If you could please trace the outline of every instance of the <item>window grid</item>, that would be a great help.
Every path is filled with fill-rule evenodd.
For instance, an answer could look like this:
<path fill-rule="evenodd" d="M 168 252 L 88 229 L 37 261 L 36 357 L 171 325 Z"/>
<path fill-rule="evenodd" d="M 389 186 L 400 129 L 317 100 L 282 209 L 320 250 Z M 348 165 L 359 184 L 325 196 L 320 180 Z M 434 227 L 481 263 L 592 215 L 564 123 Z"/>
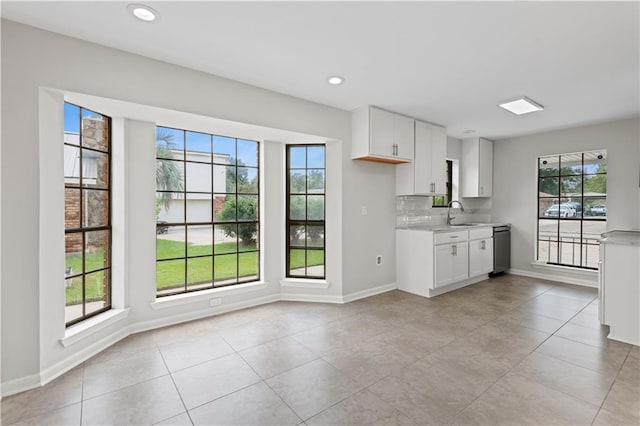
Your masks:
<path fill-rule="evenodd" d="M 156 187 L 157 194 L 179 194 L 182 200 L 182 220 L 166 221 L 157 221 L 156 232 L 158 236 L 172 229 L 184 229 L 183 254 L 172 256 L 157 258 L 158 267 L 181 261 L 184 272 L 181 282 L 174 282 L 166 289 L 160 288 L 160 268 L 158 271 L 157 296 L 160 297 L 240 284 L 260 280 L 260 261 L 258 241 L 259 231 L 259 151 L 257 142 L 237 138 L 158 126 L 157 130 L 169 130 L 180 133 L 182 137 L 180 159 L 157 155 L 156 160 L 158 165 L 163 162 L 178 165 L 183 177 L 182 188 L 161 189 Z M 189 164 L 208 166 L 210 174 L 210 190 L 205 191 L 189 189 L 190 179 Z M 195 200 L 189 196 L 203 195 L 210 197 L 209 211 L 211 220 L 189 220 L 188 216 L 190 209 L 188 200 Z M 201 135 L 209 139 L 207 155 L 209 159 L 204 161 L 188 159 L 189 153 L 187 139 L 188 135 Z M 194 254 L 195 249 L 190 246 L 190 233 L 203 235 L 193 229 L 197 227 L 211 227 L 211 249 L 203 254 Z M 221 242 L 216 235 L 216 230 L 228 229 L 236 234 L 234 251 L 218 253 L 214 245 Z M 235 220 L 217 220 L 216 198 L 224 197 L 224 205 L 229 197 L 233 197 L 235 208 Z M 255 166 L 241 164 L 238 153 L 238 141 L 255 143 Z M 234 141 L 234 149 L 227 161 L 216 160 L 216 156 L 222 156 L 215 152 L 215 137 Z M 242 226 L 255 225 L 255 244 L 253 249 L 249 249 L 245 246 L 241 248 L 239 234 Z M 253 170 L 255 174 L 255 191 L 242 190 L 238 183 L 239 170 Z M 239 202 L 243 197 L 250 197 L 255 200 L 255 219 L 240 219 L 241 213 Z M 231 256 L 236 256 L 233 262 L 235 271 L 232 278 L 216 280 L 216 266 L 227 263 Z M 247 276 L 241 269 L 242 259 L 253 253 L 255 261 L 254 273 Z M 197 260 L 210 258 L 208 276 L 196 279 Z M 216 166 L 224 166 L 225 174 L 225 190 L 216 191 Z M 236 177 L 233 192 L 226 187 L 226 176 L 230 169 Z"/>
<path fill-rule="evenodd" d="M 550 264 L 585 269 L 597 270 L 597 260 L 594 255 L 598 253 L 599 241 L 599 233 L 595 234 L 591 231 L 585 231 L 585 224 L 590 226 L 599 223 L 603 225 L 606 221 L 606 151 L 595 151 L 576 154 L 565 154 L 538 158 L 538 223 L 536 258 Z M 585 196 L 585 178 L 593 177 L 602 176 L 605 182 L 603 192 L 595 193 Z M 567 194 L 563 187 L 563 182 L 579 178 L 579 197 L 574 194 Z M 563 235 L 561 224 L 574 222 L 578 229 L 577 236 Z M 595 171 L 585 172 L 586 166 L 585 160 L 587 156 L 591 159 L 596 158 L 601 161 Z M 570 167 L 576 162 L 567 161 L 567 164 L 563 164 L 563 157 L 575 157 L 580 156 L 579 173 Z M 557 161 L 557 173 L 542 172 L 548 161 Z M 604 213 L 602 217 L 596 216 L 593 207 L 599 201 L 605 203 Z M 546 226 L 550 223 L 555 223 L 555 231 L 543 233 L 541 223 Z M 544 192 L 550 186 L 543 183 L 551 180 L 552 186 L 556 186 L 557 195 Z M 571 251 L 571 262 L 564 261 L 563 249 L 569 247 Z M 562 205 L 573 205 L 574 209 L 569 208 L 562 209 Z M 578 250 L 576 255 L 576 245 Z"/>
<path fill-rule="evenodd" d="M 78 137 L 78 144 L 64 141 L 62 146 L 78 150 L 77 184 L 75 173 L 67 177 L 67 168 L 65 163 L 65 254 L 67 258 L 65 262 L 66 320 L 67 327 L 111 309 L 111 248 L 112 244 L 111 209 L 111 118 L 71 103 L 65 102 L 65 120 L 74 121 L 75 117 L 69 117 L 69 112 L 77 108 Z M 104 225 L 96 226 L 86 226 L 84 222 L 88 221 L 89 209 L 86 205 L 90 198 L 84 194 L 90 191 L 103 192 L 107 194 L 107 205 Z M 106 131 L 102 134 L 106 146 L 105 150 L 85 145 L 85 130 L 84 119 L 85 112 L 100 119 Z M 96 164 L 96 187 L 85 182 L 86 167 L 85 156 L 89 153 L 102 154 L 106 154 L 106 172 L 108 177 L 103 188 L 97 186 L 99 180 L 100 166 Z M 89 247 L 88 233 L 103 232 L 107 233 L 106 243 L 103 247 L 103 267 L 87 269 L 87 251 Z M 92 302 L 95 297 L 88 297 L 87 290 L 87 276 L 103 273 L 102 284 L 102 307 L 88 311 L 87 304 Z M 81 270 L 75 273 L 69 264 L 68 257 L 77 257 L 78 253 L 73 253 L 67 246 L 67 239 L 73 241 L 73 235 L 79 235 L 80 241 Z M 75 280 L 80 280 L 81 290 L 81 314 L 71 311 L 77 303 L 73 303 L 75 299 L 70 294 L 73 290 Z M 67 218 L 74 207 L 78 209 L 77 226 L 67 226 Z M 68 192 L 77 192 L 77 203 L 67 197 Z"/>
<path fill-rule="evenodd" d="M 317 144 L 304 145 L 300 144 L 286 146 L 286 262 L 286 276 L 292 278 L 324 279 L 326 275 L 326 250 L 325 228 L 326 206 L 326 154 L 325 145 Z M 308 148 L 322 148 L 322 167 L 314 166 L 308 168 Z M 292 197 L 304 197 L 304 218 L 291 218 L 292 204 Z M 317 200 L 322 198 L 322 210 L 321 219 L 309 218 L 309 196 Z M 291 176 L 292 172 L 304 173 L 304 191 L 291 192 L 292 184 Z M 322 174 L 323 187 L 321 192 L 309 188 L 309 174 L 315 171 Z M 292 167 L 291 153 L 292 149 L 304 149 L 305 167 Z M 304 245 L 292 244 L 292 230 L 295 226 L 299 229 L 304 229 Z M 309 227 L 319 233 L 322 244 L 315 244 L 309 246 Z M 292 258 L 295 251 L 304 251 L 303 261 L 298 264 L 299 260 L 292 264 Z M 308 257 L 310 253 L 317 253 L 312 260 Z M 317 271 L 320 266 L 322 270 L 322 275 Z"/>
<path fill-rule="evenodd" d="M 453 199 L 452 195 L 453 179 L 453 160 L 446 160 L 446 166 L 447 164 L 446 173 L 447 177 L 446 186 L 446 195 L 438 196 L 434 196 L 433 199 L 432 207 L 448 207 L 448 203 Z"/>

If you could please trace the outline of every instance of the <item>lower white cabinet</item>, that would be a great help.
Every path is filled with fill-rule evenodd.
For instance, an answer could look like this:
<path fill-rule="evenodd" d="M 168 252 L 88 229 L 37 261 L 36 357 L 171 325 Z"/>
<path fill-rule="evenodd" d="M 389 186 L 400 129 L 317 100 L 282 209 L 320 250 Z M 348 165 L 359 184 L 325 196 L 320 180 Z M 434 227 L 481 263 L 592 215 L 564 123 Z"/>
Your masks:
<path fill-rule="evenodd" d="M 467 247 L 467 241 L 460 243 L 444 244 L 435 246 L 435 278 L 434 287 L 439 288 L 460 280 L 466 279 L 469 275 L 469 255 Z"/>
<path fill-rule="evenodd" d="M 405 291 L 423 296 L 430 297 L 484 280 L 493 267 L 493 239 L 487 236 L 492 233 L 492 227 L 459 231 L 438 232 L 422 230 L 398 229 L 396 233 L 396 277 L 398 288 Z M 471 236 L 476 239 L 469 242 Z"/>
<path fill-rule="evenodd" d="M 483 239 L 473 240 L 469 242 L 469 275 L 472 276 L 491 273 L 493 269 L 493 237 Z"/>
<path fill-rule="evenodd" d="M 610 326 L 608 338 L 634 345 L 640 345 L 640 266 L 637 261 L 640 257 L 640 231 L 610 231 L 602 235 L 606 237 L 600 241 L 599 290 L 599 314 L 600 322 Z"/>

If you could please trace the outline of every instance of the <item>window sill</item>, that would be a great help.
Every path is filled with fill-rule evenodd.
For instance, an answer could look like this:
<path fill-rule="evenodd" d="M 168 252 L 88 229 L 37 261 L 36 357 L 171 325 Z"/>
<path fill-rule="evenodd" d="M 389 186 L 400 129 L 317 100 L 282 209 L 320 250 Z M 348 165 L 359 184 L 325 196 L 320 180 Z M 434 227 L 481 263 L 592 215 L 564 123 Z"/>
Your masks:
<path fill-rule="evenodd" d="M 128 317 L 130 308 L 124 309 L 112 309 L 108 311 L 74 325 L 66 329 L 64 338 L 60 339 L 60 343 L 65 347 L 68 347 L 119 321 Z"/>
<path fill-rule="evenodd" d="M 573 274 L 580 275 L 586 277 L 597 277 L 599 271 L 579 268 L 575 268 L 566 266 L 558 265 L 552 265 L 545 262 L 537 261 L 531 262 L 531 266 L 537 269 L 551 271 L 556 271 L 569 272 Z"/>
<path fill-rule="evenodd" d="M 324 279 L 316 279 L 294 278 L 287 278 L 280 281 L 281 287 L 304 288 L 316 288 L 325 289 L 330 287 L 330 282 Z"/>
<path fill-rule="evenodd" d="M 212 299 L 214 297 L 220 297 L 251 292 L 261 290 L 268 286 L 268 282 L 259 281 L 244 284 L 240 284 L 221 288 L 208 289 L 191 293 L 187 293 L 158 298 L 154 301 L 150 303 L 151 308 L 155 310 L 168 308 L 192 303 L 204 300 Z"/>

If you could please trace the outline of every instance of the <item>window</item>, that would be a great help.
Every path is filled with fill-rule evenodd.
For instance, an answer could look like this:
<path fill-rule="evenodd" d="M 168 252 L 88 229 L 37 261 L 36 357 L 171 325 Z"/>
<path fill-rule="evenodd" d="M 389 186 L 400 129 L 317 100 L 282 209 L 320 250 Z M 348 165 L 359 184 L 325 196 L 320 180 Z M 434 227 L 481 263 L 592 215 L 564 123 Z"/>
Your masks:
<path fill-rule="evenodd" d="M 599 235 L 606 231 L 607 202 L 606 195 L 607 167 L 606 150 L 540 157 L 538 161 L 538 223 L 537 260 L 552 264 L 597 270 L 599 255 Z"/>
<path fill-rule="evenodd" d="M 156 269 L 157 296 L 165 296 L 259 280 L 259 155 L 258 142 L 254 141 L 157 126 L 156 135 L 156 214 L 157 218 L 156 239 L 157 260 Z"/>
<path fill-rule="evenodd" d="M 434 196 L 432 207 L 448 207 L 448 203 L 453 199 L 452 195 L 453 183 L 453 160 L 446 160 L 447 167 L 446 170 L 447 175 L 446 186 L 446 194 L 441 196 Z"/>
<path fill-rule="evenodd" d="M 64 140 L 65 230 L 65 319 L 67 327 L 111 308 L 111 244 L 110 139 L 110 131 L 111 119 L 105 115 L 68 103 L 64 103 Z"/>
<path fill-rule="evenodd" d="M 287 169 L 286 226 L 286 277 L 311 278 L 325 279 L 325 145 L 287 145 L 286 164 Z"/>

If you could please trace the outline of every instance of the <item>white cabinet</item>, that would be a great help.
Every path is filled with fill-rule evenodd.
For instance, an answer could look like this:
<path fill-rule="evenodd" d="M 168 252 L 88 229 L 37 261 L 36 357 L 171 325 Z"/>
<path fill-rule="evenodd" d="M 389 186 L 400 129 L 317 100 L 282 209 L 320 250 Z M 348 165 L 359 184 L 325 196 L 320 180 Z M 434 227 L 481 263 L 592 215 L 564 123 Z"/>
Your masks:
<path fill-rule="evenodd" d="M 469 241 L 469 276 L 476 276 L 492 272 L 493 268 L 493 237 Z"/>
<path fill-rule="evenodd" d="M 484 280 L 493 267 L 493 249 L 492 227 L 487 227 L 468 230 L 437 232 L 421 230 L 401 229 L 396 230 L 396 277 L 398 288 L 405 291 L 423 296 L 430 297 Z"/>
<path fill-rule="evenodd" d="M 412 118 L 370 106 L 365 106 L 352 111 L 352 158 L 356 159 L 395 164 L 405 163 L 413 161 L 414 153 L 414 122 Z"/>
<path fill-rule="evenodd" d="M 492 193 L 493 159 L 493 155 L 492 142 L 482 138 L 471 138 L 462 140 L 461 182 L 461 197 L 491 197 Z"/>
<path fill-rule="evenodd" d="M 451 240 L 456 242 L 445 242 L 435 246 L 435 259 L 434 263 L 435 267 L 435 278 L 434 287 L 437 288 L 468 278 L 468 248 L 466 231 L 456 232 L 440 233 L 436 235 L 436 243 Z"/>
<path fill-rule="evenodd" d="M 427 195 L 446 194 L 446 153 L 447 145 L 446 128 L 415 120 L 415 135 L 414 162 L 396 166 L 396 195 Z"/>
<path fill-rule="evenodd" d="M 602 323 L 610 326 L 608 338 L 640 346 L 640 267 L 637 262 L 640 257 L 640 231 L 611 231 L 604 234 L 605 238 L 601 241 L 600 248 L 599 281 L 599 318 Z"/>

